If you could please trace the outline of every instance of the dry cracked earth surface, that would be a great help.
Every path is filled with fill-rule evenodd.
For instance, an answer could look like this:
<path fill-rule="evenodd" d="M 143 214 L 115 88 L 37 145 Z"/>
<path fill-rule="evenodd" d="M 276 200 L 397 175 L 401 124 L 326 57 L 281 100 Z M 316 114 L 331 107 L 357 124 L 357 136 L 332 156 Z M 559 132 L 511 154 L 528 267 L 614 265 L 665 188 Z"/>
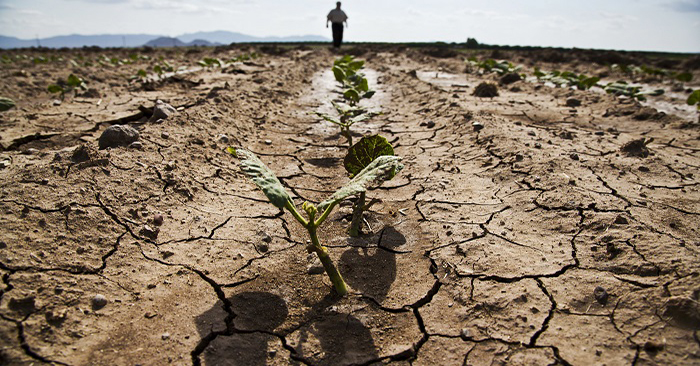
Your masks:
<path fill-rule="evenodd" d="M 193 67 L 202 57 L 228 58 L 254 51 L 243 46 L 188 50 L 99 50 L 43 51 L 66 60 L 36 65 L 26 61 L 2 65 L 1 95 L 15 99 L 19 106 L 1 115 L 0 161 L 0 363 L 12 365 L 46 364 L 69 365 L 290 365 L 493 365 L 697 365 L 700 361 L 700 231 L 700 136 L 696 111 L 683 118 L 631 100 L 595 92 L 557 88 L 524 80 L 499 87 L 499 95 L 490 99 L 473 96 L 474 88 L 483 81 L 499 82 L 494 75 L 465 74 L 464 55 L 395 47 L 356 47 L 345 50 L 366 60 L 370 85 L 378 92 L 367 106 L 384 114 L 352 127 L 354 135 L 382 134 L 393 144 L 407 168 L 368 196 L 382 200 L 366 214 L 362 237 L 349 238 L 346 233 L 351 208 L 346 203 L 334 212 L 318 233 L 352 290 L 343 299 L 334 295 L 328 279 L 305 249 L 307 234 L 290 215 L 274 208 L 238 168 L 238 161 L 224 151 L 227 146 L 247 146 L 275 171 L 298 205 L 305 200 L 318 203 L 349 180 L 341 163 L 348 147 L 335 126 L 319 120 L 309 112 L 327 110 L 338 92 L 329 70 L 336 55 L 326 48 L 261 48 L 261 58 L 214 68 Z M 151 61 L 119 66 L 66 66 L 69 58 L 125 57 L 130 52 L 140 52 L 189 69 L 158 82 L 126 81 Z M 498 55 L 533 69 L 572 69 L 591 74 L 607 73 L 608 68 L 563 51 L 558 58 L 536 53 Z M 124 123 L 138 129 L 140 144 L 99 150 L 97 141 L 105 128 Z M 45 87 L 73 72 L 85 79 L 91 91 L 55 103 Z M 179 112 L 161 120 L 150 119 L 157 99 L 173 105 Z M 653 142 L 622 152 L 626 143 L 643 138 Z M 655 100 L 671 105 L 683 104 L 670 93 Z M 653 85 L 670 88 L 669 82 L 650 80 Z"/>

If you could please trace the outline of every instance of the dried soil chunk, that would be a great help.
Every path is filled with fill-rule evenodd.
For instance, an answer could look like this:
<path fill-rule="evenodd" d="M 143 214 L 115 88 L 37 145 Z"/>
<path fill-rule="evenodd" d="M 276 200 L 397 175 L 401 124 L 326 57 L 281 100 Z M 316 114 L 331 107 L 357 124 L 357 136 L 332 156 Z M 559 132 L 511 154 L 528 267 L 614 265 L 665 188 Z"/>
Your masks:
<path fill-rule="evenodd" d="M 638 157 L 645 158 L 649 156 L 649 151 L 646 145 L 653 140 L 645 140 L 643 137 L 642 139 L 634 140 L 628 142 L 622 146 L 621 151 L 627 154 L 627 156 L 634 156 Z"/>
<path fill-rule="evenodd" d="M 127 146 L 139 139 L 139 133 L 132 127 L 125 125 L 113 125 L 106 129 L 99 138 L 99 148 L 104 149 L 110 147 Z"/>
<path fill-rule="evenodd" d="M 473 95 L 480 97 L 492 98 L 499 95 L 497 86 L 494 84 L 483 82 L 476 87 L 474 92 Z"/>
<path fill-rule="evenodd" d="M 157 100 L 153 110 L 153 114 L 149 120 L 149 122 L 153 122 L 162 119 L 167 119 L 171 116 L 177 113 L 176 109 L 172 106 L 160 100 Z"/>
<path fill-rule="evenodd" d="M 506 74 L 500 78 L 499 83 L 502 85 L 508 85 L 521 80 L 522 79 L 520 75 L 516 73 L 510 73 Z"/>

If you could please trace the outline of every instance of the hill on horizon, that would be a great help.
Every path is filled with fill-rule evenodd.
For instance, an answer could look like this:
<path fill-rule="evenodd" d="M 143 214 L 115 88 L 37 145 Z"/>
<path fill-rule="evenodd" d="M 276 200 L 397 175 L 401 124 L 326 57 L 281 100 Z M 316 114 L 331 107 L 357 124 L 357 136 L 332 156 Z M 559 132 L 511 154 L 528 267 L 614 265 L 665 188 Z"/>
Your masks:
<path fill-rule="evenodd" d="M 215 45 L 246 42 L 327 42 L 331 40 L 323 36 L 313 35 L 290 36 L 280 37 L 258 37 L 230 31 L 213 31 L 207 32 L 186 33 L 176 37 L 170 37 L 162 35 L 144 34 L 115 34 L 93 35 L 81 35 L 77 34 L 29 40 L 0 35 L 0 48 L 4 49 L 37 47 L 38 46 L 52 48 L 78 48 L 86 46 L 95 46 L 107 48 L 114 47 L 139 47 L 143 46 L 164 47 L 200 45 Z"/>

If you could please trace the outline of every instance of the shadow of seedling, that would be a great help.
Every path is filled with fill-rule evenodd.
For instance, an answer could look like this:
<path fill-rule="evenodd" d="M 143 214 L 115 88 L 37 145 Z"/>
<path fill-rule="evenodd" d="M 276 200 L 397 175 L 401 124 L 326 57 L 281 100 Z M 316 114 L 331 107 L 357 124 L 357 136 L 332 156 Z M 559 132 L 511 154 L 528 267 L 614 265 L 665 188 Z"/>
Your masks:
<path fill-rule="evenodd" d="M 344 252 L 340 259 L 344 278 L 351 287 L 380 302 L 384 300 L 396 278 L 396 254 L 392 249 L 402 246 L 406 243 L 406 238 L 393 227 L 385 227 L 379 235 L 377 247 L 355 247 Z"/>
<path fill-rule="evenodd" d="M 284 323 L 288 315 L 287 305 L 281 297 L 265 292 L 242 292 L 230 298 L 232 309 L 236 316 L 233 321 L 235 331 L 228 335 L 221 334 L 214 338 L 200 356 L 203 365 L 266 365 L 272 362 L 274 357 L 279 357 L 275 350 L 269 348 L 270 343 L 280 339 L 272 332 Z M 377 351 L 370 332 L 356 317 L 346 314 L 326 313 L 326 309 L 330 307 L 340 299 L 336 296 L 328 295 L 308 311 L 302 318 L 311 320 L 308 324 L 296 331 L 294 335 L 284 334 L 288 340 L 295 339 L 293 358 L 306 360 L 315 364 L 330 365 L 361 363 L 377 358 Z M 221 307 L 217 305 L 196 318 L 199 334 L 204 338 L 210 337 L 223 315 Z M 284 360 L 292 364 L 299 364 L 292 360 Z"/>

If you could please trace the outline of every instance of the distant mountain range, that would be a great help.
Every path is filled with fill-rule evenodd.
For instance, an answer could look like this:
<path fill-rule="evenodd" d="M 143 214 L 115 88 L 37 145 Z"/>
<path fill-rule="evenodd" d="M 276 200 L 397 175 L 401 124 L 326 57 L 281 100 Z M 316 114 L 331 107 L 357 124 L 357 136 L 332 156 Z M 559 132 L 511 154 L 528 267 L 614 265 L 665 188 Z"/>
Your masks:
<path fill-rule="evenodd" d="M 57 36 L 48 38 L 29 40 L 25 40 L 13 37 L 0 36 L 0 48 L 4 49 L 15 48 L 41 47 L 58 48 L 66 47 L 71 48 L 77 48 L 85 46 L 114 47 L 138 47 L 142 46 L 161 47 L 174 47 L 199 45 L 203 46 L 253 42 L 329 42 L 328 38 L 322 36 L 312 35 L 280 37 L 259 37 L 228 31 L 214 31 L 212 32 L 200 32 L 184 34 L 176 37 L 168 37 L 161 35 L 139 34 L 91 35 L 77 35 Z"/>

